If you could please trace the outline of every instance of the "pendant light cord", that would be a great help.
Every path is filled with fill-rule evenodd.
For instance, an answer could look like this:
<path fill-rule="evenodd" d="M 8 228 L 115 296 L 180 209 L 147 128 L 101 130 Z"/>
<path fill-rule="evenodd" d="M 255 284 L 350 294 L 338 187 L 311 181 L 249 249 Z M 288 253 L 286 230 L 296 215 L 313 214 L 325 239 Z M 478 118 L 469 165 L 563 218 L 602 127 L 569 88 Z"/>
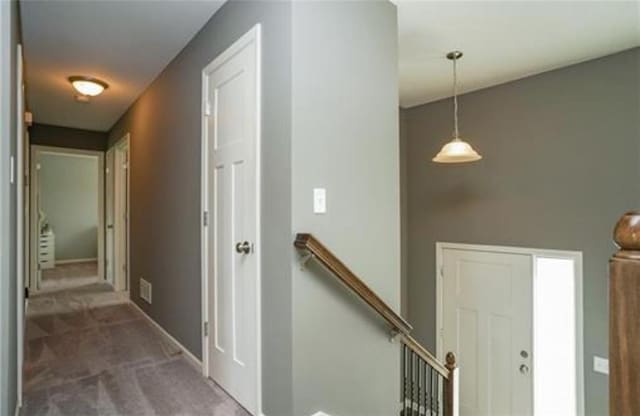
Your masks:
<path fill-rule="evenodd" d="M 457 139 L 459 138 L 458 119 L 458 112 L 457 89 L 457 62 L 458 58 L 456 56 L 453 60 L 453 92 L 454 114 L 454 138 Z"/>

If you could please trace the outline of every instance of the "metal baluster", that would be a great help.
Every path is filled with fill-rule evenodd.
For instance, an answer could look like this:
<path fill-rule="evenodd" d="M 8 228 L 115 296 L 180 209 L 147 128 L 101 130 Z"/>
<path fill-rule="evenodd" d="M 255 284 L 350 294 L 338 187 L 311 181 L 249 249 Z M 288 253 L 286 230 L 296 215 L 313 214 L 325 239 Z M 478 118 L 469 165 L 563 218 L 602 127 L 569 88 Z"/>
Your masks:
<path fill-rule="evenodd" d="M 442 397 L 443 409 L 446 409 L 447 409 L 447 403 L 446 403 L 448 399 L 448 390 L 449 386 L 445 379 L 443 378 L 442 388 L 443 392 L 442 393 Z M 443 412 L 443 414 L 447 411 L 445 410 Z"/>
<path fill-rule="evenodd" d="M 438 415 L 437 402 L 437 382 L 439 374 L 435 371 L 432 371 L 432 382 L 431 389 L 432 387 L 431 400 L 431 407 L 432 415 L 435 412 L 436 415 Z"/>
<path fill-rule="evenodd" d="M 432 409 L 431 405 L 432 395 L 432 382 L 433 378 L 432 377 L 433 369 L 430 365 L 429 367 L 429 371 L 427 377 L 428 377 L 427 394 L 427 398 L 425 404 L 425 415 L 429 415 L 430 416 L 432 415 L 431 409 Z"/>
<path fill-rule="evenodd" d="M 433 369 L 430 364 L 428 368 L 429 370 L 427 376 L 426 374 L 427 382 L 425 387 L 426 389 L 425 412 L 425 415 L 431 415 L 430 411 L 431 389 L 431 380 L 432 376 L 431 375 L 433 371 Z"/>
<path fill-rule="evenodd" d="M 415 353 L 415 352 L 412 351 L 412 357 L 411 364 L 412 368 L 411 389 L 411 412 L 410 414 L 415 416 L 414 409 L 414 400 L 416 388 L 416 376 L 415 372 L 416 368 L 416 361 L 417 357 Z"/>
<path fill-rule="evenodd" d="M 402 403 L 402 412 L 403 416 L 407 416 L 407 408 L 406 404 L 407 392 L 408 383 L 407 378 L 408 374 L 407 361 L 408 363 L 407 350 L 407 346 L 403 343 L 402 354 L 402 380 L 403 384 Z"/>
<path fill-rule="evenodd" d="M 441 377 L 439 373 L 438 373 L 436 377 L 436 397 L 435 395 L 436 401 L 436 414 L 440 416 L 440 381 Z"/>
<path fill-rule="evenodd" d="M 425 386 L 427 365 L 425 361 L 421 361 L 421 372 L 420 383 L 421 387 L 420 390 L 420 394 L 418 398 L 418 414 L 421 415 L 420 408 L 424 406 L 422 406 L 424 400 L 425 394 Z"/>
<path fill-rule="evenodd" d="M 421 360 L 419 356 L 417 356 L 416 365 L 416 385 L 415 394 L 412 400 L 414 404 L 414 408 L 413 415 L 415 416 L 419 416 L 419 401 L 421 385 L 420 381 L 421 375 Z"/>
<path fill-rule="evenodd" d="M 414 359 L 415 355 L 413 351 L 411 350 L 409 351 L 410 355 L 409 368 L 410 375 L 409 380 L 410 384 L 409 389 L 409 410 L 408 416 L 411 416 L 413 413 L 413 402 L 414 380 Z"/>

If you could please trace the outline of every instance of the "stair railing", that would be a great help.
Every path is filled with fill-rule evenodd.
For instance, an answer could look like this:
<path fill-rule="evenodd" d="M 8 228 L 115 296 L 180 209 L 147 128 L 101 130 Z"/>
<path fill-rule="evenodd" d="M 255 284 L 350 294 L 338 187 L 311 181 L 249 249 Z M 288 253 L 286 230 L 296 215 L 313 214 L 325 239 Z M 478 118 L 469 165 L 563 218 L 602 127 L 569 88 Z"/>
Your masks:
<path fill-rule="evenodd" d="M 321 263 L 335 277 L 380 315 L 390 325 L 393 336 L 399 338 L 402 344 L 401 385 L 402 396 L 400 415 L 405 416 L 458 416 L 459 411 L 458 384 L 458 371 L 455 355 L 450 351 L 446 356 L 446 363 L 442 363 L 410 335 L 412 327 L 405 319 L 400 316 L 314 236 L 310 234 L 302 233 L 297 235 L 293 246 L 306 253 L 305 262 L 314 259 Z"/>

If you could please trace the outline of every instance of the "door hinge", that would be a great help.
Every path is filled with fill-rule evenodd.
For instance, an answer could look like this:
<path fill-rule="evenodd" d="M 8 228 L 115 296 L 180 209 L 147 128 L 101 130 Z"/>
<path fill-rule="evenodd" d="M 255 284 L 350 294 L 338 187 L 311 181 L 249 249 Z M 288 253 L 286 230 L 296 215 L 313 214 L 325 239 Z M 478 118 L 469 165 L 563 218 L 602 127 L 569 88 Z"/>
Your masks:
<path fill-rule="evenodd" d="M 211 106 L 210 102 L 206 102 L 205 107 L 205 116 L 211 116 Z"/>
<path fill-rule="evenodd" d="M 440 277 L 444 277 L 444 267 L 441 267 L 440 270 Z"/>
<path fill-rule="evenodd" d="M 204 211 L 203 214 L 203 224 L 205 227 L 208 226 L 209 220 L 209 215 L 208 211 Z"/>
<path fill-rule="evenodd" d="M 209 334 L 209 326 L 208 322 L 204 322 L 203 327 L 204 336 L 208 336 Z"/>

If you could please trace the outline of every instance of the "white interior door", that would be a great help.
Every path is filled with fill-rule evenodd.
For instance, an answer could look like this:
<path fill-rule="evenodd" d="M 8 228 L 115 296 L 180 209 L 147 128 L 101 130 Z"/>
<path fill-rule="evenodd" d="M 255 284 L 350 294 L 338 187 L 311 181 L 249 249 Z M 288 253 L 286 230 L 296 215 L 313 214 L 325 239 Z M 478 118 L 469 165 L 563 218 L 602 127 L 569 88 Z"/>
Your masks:
<path fill-rule="evenodd" d="M 211 335 L 209 339 L 209 375 L 251 413 L 259 414 L 258 367 L 259 342 L 258 329 L 258 295 L 259 281 L 258 258 L 255 250 L 258 234 L 258 154 L 259 102 L 258 45 L 257 30 L 252 30 L 219 57 L 204 71 L 206 108 L 205 139 L 207 150 L 207 181 L 208 209 L 211 213 L 211 224 L 208 228 L 208 320 L 211 324 Z"/>
<path fill-rule="evenodd" d="M 532 351 L 532 257 L 521 254 L 501 253 L 444 248 L 442 256 L 442 322 L 441 351 L 452 351 L 457 354 L 460 371 L 460 415 L 465 416 L 524 416 L 533 414 Z"/>
<path fill-rule="evenodd" d="M 115 163 L 115 149 L 112 148 L 107 151 L 106 156 L 105 182 L 106 202 L 105 213 L 106 257 L 106 280 L 113 285 L 115 285 L 115 275 L 114 271 L 115 259 L 114 211 L 115 211 L 114 197 L 115 179 L 114 181 Z"/>

